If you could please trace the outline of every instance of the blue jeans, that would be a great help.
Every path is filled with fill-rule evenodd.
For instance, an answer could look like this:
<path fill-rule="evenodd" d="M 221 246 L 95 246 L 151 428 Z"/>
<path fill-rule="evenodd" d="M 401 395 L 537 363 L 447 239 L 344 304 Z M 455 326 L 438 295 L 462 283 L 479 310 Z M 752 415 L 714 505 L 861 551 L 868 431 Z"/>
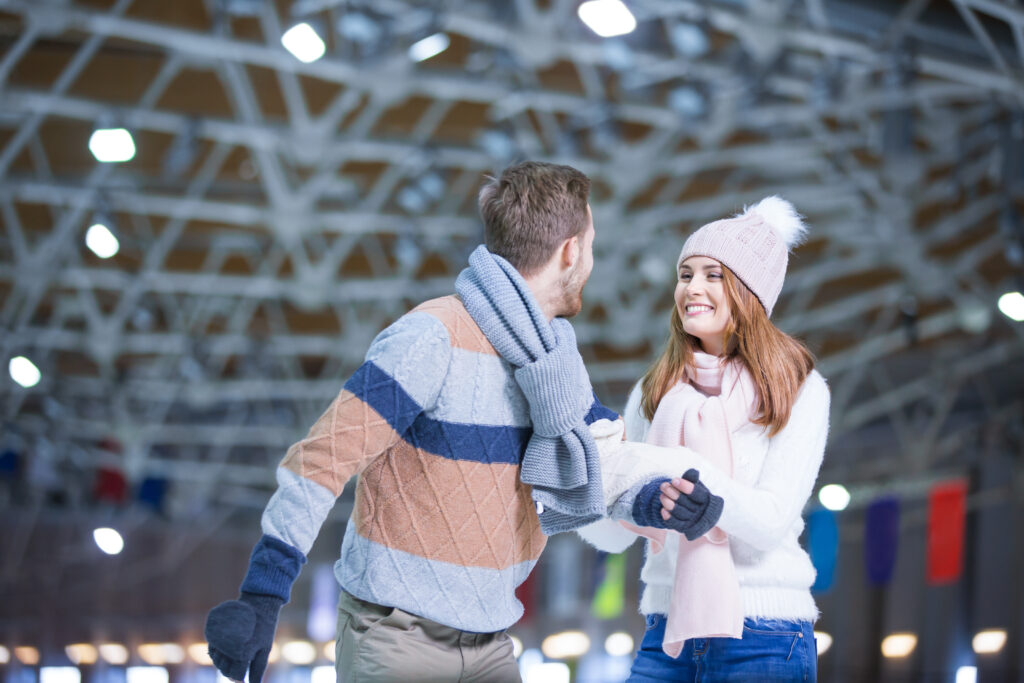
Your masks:
<path fill-rule="evenodd" d="M 743 638 L 703 638 L 686 640 L 679 658 L 673 659 L 663 652 L 662 647 L 667 619 L 663 614 L 647 615 L 647 629 L 631 669 L 630 682 L 660 681 L 683 681 L 695 683 L 730 681 L 749 683 L 816 682 L 817 653 L 812 624 L 805 621 L 763 620 L 744 619 Z"/>

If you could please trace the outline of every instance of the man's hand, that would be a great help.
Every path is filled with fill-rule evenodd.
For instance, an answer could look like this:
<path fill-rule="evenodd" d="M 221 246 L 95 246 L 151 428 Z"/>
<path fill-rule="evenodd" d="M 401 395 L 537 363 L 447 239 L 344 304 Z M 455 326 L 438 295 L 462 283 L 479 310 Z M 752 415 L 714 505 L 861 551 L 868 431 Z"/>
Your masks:
<path fill-rule="evenodd" d="M 211 659 L 218 670 L 227 677 L 236 681 L 242 681 L 248 671 L 250 683 L 259 683 L 266 668 L 276 629 L 277 617 L 285 601 L 278 597 L 243 592 L 238 600 L 227 601 L 214 608 L 208 615 L 205 627 L 205 636 L 207 640 Z"/>
<path fill-rule="evenodd" d="M 684 473 L 682 478 L 670 481 L 665 481 L 660 484 L 661 517 L 667 527 L 681 532 L 691 541 L 702 536 L 712 529 L 720 518 L 724 504 L 722 497 L 713 495 L 699 479 L 699 471 L 690 468 Z"/>

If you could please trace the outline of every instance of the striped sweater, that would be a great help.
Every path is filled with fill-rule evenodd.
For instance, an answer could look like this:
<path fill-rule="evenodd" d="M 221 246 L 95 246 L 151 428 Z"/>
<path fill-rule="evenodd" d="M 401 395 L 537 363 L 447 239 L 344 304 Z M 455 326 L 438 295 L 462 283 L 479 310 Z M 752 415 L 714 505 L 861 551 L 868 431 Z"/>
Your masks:
<path fill-rule="evenodd" d="M 372 344 L 363 363 L 306 437 L 291 447 L 277 470 L 278 487 L 263 514 L 263 533 L 307 555 L 321 525 L 346 483 L 358 474 L 354 510 L 347 525 L 335 574 L 344 590 L 364 600 L 395 607 L 464 631 L 491 632 L 507 628 L 521 617 L 524 609 L 513 593 L 533 569 L 546 543 L 528 488 L 519 481 L 520 463 L 532 432 L 527 401 L 514 380 L 513 367 L 498 355 L 455 295 L 425 302 L 382 332 Z M 594 399 L 585 422 L 619 417 Z"/>

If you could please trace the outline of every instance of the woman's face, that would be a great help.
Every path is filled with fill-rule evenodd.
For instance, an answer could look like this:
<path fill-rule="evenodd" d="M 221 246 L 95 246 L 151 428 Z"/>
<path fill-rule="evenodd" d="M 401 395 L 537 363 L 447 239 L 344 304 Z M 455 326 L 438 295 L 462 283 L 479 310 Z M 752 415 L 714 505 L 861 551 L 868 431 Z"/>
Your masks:
<path fill-rule="evenodd" d="M 720 262 L 709 257 L 693 256 L 686 259 L 680 266 L 674 296 L 678 312 L 683 322 L 683 328 L 689 334 L 699 339 L 704 352 L 718 356 L 724 353 L 724 333 L 731 320 L 731 313 L 723 282 L 723 267 Z"/>

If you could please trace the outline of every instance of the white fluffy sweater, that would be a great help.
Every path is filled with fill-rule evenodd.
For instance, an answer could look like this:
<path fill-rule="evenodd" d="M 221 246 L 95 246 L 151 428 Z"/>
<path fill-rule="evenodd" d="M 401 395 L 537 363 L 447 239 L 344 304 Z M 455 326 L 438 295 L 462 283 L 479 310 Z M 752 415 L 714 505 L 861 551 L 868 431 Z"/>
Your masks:
<path fill-rule="evenodd" d="M 798 540 L 804 526 L 802 511 L 812 491 L 823 457 L 828 429 L 830 394 L 824 378 L 815 370 L 805 380 L 786 426 L 771 439 L 759 425 L 748 424 L 732 432 L 734 472 L 731 478 L 692 450 L 683 447 L 647 451 L 678 471 L 671 476 L 680 476 L 687 467 L 695 467 L 710 491 L 724 499 L 724 509 L 717 526 L 728 534 L 746 617 L 816 621 L 819 613 L 809 590 L 815 579 L 813 564 Z M 643 614 L 667 613 L 670 603 L 679 535 L 669 533 L 667 545 L 661 553 L 652 553 L 649 543 L 641 578 L 645 585 L 639 608 Z M 580 535 L 595 547 L 610 552 L 621 552 L 638 537 L 608 518 L 579 530 Z M 643 442 L 650 424 L 640 413 L 640 383 L 633 388 L 624 413 L 626 437 L 630 442 Z M 623 473 L 604 472 L 606 492 L 624 477 Z M 638 478 L 635 474 L 619 486 L 634 486 Z"/>

